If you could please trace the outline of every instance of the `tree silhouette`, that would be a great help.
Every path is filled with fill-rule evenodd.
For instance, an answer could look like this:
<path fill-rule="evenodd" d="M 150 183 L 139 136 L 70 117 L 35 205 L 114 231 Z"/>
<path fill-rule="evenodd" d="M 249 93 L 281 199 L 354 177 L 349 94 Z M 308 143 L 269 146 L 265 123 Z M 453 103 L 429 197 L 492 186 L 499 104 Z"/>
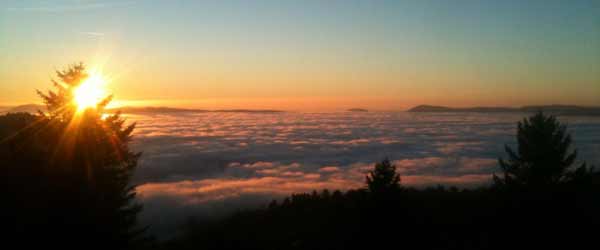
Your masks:
<path fill-rule="evenodd" d="M 396 169 L 395 165 L 391 164 L 387 158 L 382 161 L 375 164 L 374 170 L 370 171 L 366 177 L 366 181 L 369 191 L 373 193 L 378 193 L 392 191 L 400 189 L 400 176 L 396 173 Z"/>
<path fill-rule="evenodd" d="M 12 222 L 20 229 L 12 232 L 16 237 L 25 235 L 54 242 L 60 242 L 60 246 L 81 242 L 108 249 L 125 249 L 136 245 L 143 231 L 137 225 L 137 215 L 142 207 L 134 201 L 136 193 L 130 181 L 140 155 L 131 151 L 128 146 L 135 124 L 125 125 L 125 120 L 121 118 L 120 113 L 104 116 L 104 109 L 111 99 L 109 95 L 94 108 L 78 111 L 74 99 L 73 91 L 88 77 L 84 65 L 79 63 L 57 73 L 59 81 L 53 81 L 56 90 L 45 93 L 38 91 L 47 107 L 47 112 L 40 112 L 32 122 L 15 130 L 2 141 L 1 168 L 5 174 L 3 182 L 4 191 L 12 197 L 9 210 L 16 214 Z M 71 240 L 59 240 L 68 236 Z"/>
<path fill-rule="evenodd" d="M 506 185 L 517 185 L 540 186 L 555 184 L 570 181 L 586 175 L 592 171 L 584 163 L 576 168 L 572 168 L 577 155 L 577 150 L 571 150 L 571 145 L 572 141 L 571 136 L 567 131 L 567 127 L 559 122 L 554 116 L 547 116 L 540 111 L 534 115 L 528 118 L 524 118 L 518 125 L 517 138 L 517 152 L 505 144 L 505 150 L 508 155 L 508 161 L 501 158 L 498 160 L 502 171 L 502 176 L 493 175 L 495 185 L 499 186 Z"/>

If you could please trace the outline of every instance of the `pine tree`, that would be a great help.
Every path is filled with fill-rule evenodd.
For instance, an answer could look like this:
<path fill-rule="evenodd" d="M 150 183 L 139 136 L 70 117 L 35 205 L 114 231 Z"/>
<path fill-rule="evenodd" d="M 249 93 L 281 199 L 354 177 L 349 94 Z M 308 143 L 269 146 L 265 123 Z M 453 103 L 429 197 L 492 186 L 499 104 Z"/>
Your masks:
<path fill-rule="evenodd" d="M 571 150 L 571 145 L 572 141 L 571 136 L 567 131 L 567 127 L 559 122 L 554 116 L 546 116 L 541 111 L 530 117 L 524 119 L 518 123 L 517 140 L 517 152 L 505 144 L 505 150 L 508 155 L 507 161 L 501 158 L 498 160 L 502 171 L 501 177 L 494 174 L 494 181 L 496 186 L 509 185 L 541 186 L 567 182 L 591 172 L 591 169 L 587 168 L 585 163 L 576 168 L 572 167 L 578 154 L 576 150 Z"/>
<path fill-rule="evenodd" d="M 7 159 L 3 159 L 5 169 L 19 171 L 19 181 L 13 181 L 11 189 L 29 196 L 16 198 L 14 210 L 23 213 L 23 220 L 16 219 L 16 223 L 22 224 L 25 229 L 22 233 L 54 240 L 64 237 L 71 238 L 61 242 L 62 246 L 80 241 L 107 249 L 121 249 L 130 248 L 138 242 L 143 231 L 137 225 L 137 216 L 142 207 L 135 202 L 135 187 L 129 183 L 141 154 L 132 152 L 128 146 L 135 124 L 125 125 L 125 120 L 118 114 L 104 115 L 106 105 L 110 102 L 112 96 L 108 96 L 94 107 L 80 111 L 75 103 L 73 92 L 88 76 L 84 64 L 71 65 L 67 70 L 57 71 L 58 81 L 53 81 L 56 90 L 45 93 L 38 91 L 47 107 L 47 112 L 39 112 L 37 120 L 19 132 L 19 136 L 11 139 Z M 35 203 L 28 200 L 33 199 Z"/>
<path fill-rule="evenodd" d="M 374 170 L 370 171 L 366 177 L 366 181 L 369 191 L 373 193 L 379 193 L 391 191 L 395 191 L 400 189 L 400 176 L 396 172 L 396 166 L 394 165 L 387 158 L 382 161 L 375 164 Z"/>

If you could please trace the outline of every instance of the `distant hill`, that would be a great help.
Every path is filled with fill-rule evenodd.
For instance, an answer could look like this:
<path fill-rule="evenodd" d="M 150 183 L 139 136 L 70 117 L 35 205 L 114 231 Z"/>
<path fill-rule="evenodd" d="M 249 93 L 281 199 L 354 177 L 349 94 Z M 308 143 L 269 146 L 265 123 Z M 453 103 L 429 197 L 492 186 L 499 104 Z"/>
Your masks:
<path fill-rule="evenodd" d="M 408 112 L 520 112 L 519 108 L 499 107 L 476 107 L 460 108 L 456 108 L 441 106 L 423 105 L 419 105 L 408 110 Z"/>
<path fill-rule="evenodd" d="M 122 107 L 107 109 L 107 113 L 113 113 L 117 111 L 121 111 L 122 113 L 135 114 L 141 114 L 160 113 L 164 114 L 171 113 L 193 113 L 216 112 L 241 113 L 274 113 L 285 112 L 278 110 L 267 110 L 269 109 L 262 110 L 240 109 L 229 109 L 216 110 L 194 109 L 179 108 L 167 107 L 137 107 L 126 106 Z M 46 107 L 45 105 L 33 104 L 28 104 L 12 107 L 0 107 L 0 113 L 18 113 L 22 112 L 27 113 L 36 113 L 40 110 L 45 111 Z"/>
<path fill-rule="evenodd" d="M 510 107 L 477 107 L 455 108 L 442 106 L 424 105 L 419 105 L 408 110 L 408 112 L 463 112 L 492 113 L 503 113 L 514 112 L 529 113 L 541 110 L 545 112 L 557 115 L 591 115 L 593 116 L 600 115 L 600 107 L 592 107 L 569 105 L 551 105 L 529 106 L 518 107 L 514 108 Z"/>
<path fill-rule="evenodd" d="M 248 109 L 234 109 L 226 110 L 228 109 L 225 109 L 221 110 L 212 110 L 208 112 L 224 112 L 243 113 L 282 113 L 286 111 L 278 110 L 260 109 L 256 110 Z"/>
<path fill-rule="evenodd" d="M 107 110 L 110 112 L 120 111 L 123 113 L 137 114 L 156 113 L 194 113 L 217 112 L 244 113 L 274 113 L 283 112 L 285 111 L 273 110 L 261 110 L 239 109 L 233 109 L 229 110 L 225 109 L 219 110 L 194 109 L 178 108 L 166 107 L 120 107 Z"/>
<path fill-rule="evenodd" d="M 108 109 L 108 112 L 113 112 L 120 111 L 123 113 L 143 114 L 144 113 L 193 113 L 208 112 L 208 110 L 196 109 L 170 108 L 172 107 L 134 107 L 124 106 L 126 107 L 121 107 Z"/>
<path fill-rule="evenodd" d="M 547 105 L 545 106 L 524 106 L 519 109 L 525 112 L 534 112 L 540 110 L 546 111 L 552 113 L 567 115 L 600 115 L 600 107 L 579 106 L 571 105 Z"/>
<path fill-rule="evenodd" d="M 13 107 L 6 107 L 8 108 L 2 110 L 3 112 L 10 113 L 22 113 L 20 112 L 27 113 L 36 113 L 40 110 L 43 111 L 47 110 L 45 105 L 37 104 L 24 104 L 26 105 L 21 105 Z"/>
<path fill-rule="evenodd" d="M 367 109 L 357 108 L 353 108 L 346 110 L 349 112 L 368 112 L 368 110 Z"/>

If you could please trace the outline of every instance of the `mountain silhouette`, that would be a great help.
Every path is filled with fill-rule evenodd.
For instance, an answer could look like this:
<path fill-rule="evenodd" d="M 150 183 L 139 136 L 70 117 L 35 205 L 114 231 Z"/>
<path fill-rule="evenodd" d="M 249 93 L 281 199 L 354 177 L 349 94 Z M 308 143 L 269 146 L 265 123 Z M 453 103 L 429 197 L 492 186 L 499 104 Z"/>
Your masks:
<path fill-rule="evenodd" d="M 485 113 L 528 113 L 541 111 L 555 115 L 580 115 L 595 116 L 600 115 L 600 107 L 568 105 L 544 105 L 534 106 L 512 107 L 469 107 L 459 108 L 443 106 L 425 105 L 418 105 L 406 111 L 415 113 L 426 112 L 438 112 L 442 113 L 447 112 L 462 112 Z"/>

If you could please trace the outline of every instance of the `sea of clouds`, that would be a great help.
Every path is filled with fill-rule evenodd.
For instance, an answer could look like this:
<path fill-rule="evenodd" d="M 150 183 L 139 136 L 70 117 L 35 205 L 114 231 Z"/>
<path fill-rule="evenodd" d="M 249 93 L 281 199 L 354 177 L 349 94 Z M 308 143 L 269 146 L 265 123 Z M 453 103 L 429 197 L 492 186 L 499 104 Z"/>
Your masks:
<path fill-rule="evenodd" d="M 132 147 L 143 154 L 135 179 L 139 199 L 145 207 L 142 219 L 157 228 L 178 223 L 190 215 L 211 218 L 244 208 L 265 204 L 270 200 L 294 193 L 325 189 L 340 190 L 363 187 L 366 173 L 372 168 L 374 163 L 387 157 L 397 166 L 403 185 L 421 187 L 441 184 L 462 187 L 474 187 L 488 184 L 493 173 L 498 171 L 497 158 L 504 156 L 504 144 L 514 147 L 517 122 L 528 114 L 509 114 L 373 112 L 304 113 L 298 112 L 269 113 L 206 113 L 127 115 L 128 121 L 138 122 Z M 559 117 L 568 124 L 579 152 L 579 159 L 600 166 L 600 117 Z"/>

